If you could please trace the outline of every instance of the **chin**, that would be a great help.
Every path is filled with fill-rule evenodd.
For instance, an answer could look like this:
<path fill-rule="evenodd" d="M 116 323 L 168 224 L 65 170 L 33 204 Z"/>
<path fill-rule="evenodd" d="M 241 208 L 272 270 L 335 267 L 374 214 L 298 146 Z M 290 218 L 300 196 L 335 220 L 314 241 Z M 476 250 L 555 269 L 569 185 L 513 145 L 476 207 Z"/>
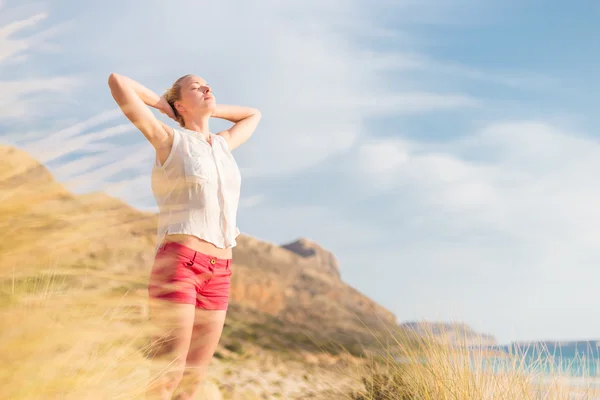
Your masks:
<path fill-rule="evenodd" d="M 212 102 L 206 102 L 196 109 L 194 112 L 195 115 L 201 115 L 212 114 L 216 108 L 216 103 Z"/>

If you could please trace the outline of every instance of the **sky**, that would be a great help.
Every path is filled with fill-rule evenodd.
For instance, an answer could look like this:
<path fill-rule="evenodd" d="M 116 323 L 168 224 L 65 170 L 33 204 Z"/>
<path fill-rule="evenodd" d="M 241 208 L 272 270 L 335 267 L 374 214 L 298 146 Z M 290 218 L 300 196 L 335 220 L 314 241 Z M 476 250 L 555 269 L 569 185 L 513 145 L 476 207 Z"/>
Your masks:
<path fill-rule="evenodd" d="M 77 194 L 102 190 L 142 210 L 156 210 L 149 183 L 154 150 L 117 109 L 106 83 L 113 71 L 131 77 L 160 94 L 179 76 L 193 72 L 209 81 L 218 102 L 259 108 L 264 118 L 252 138 L 233 152 L 244 176 L 238 222 L 241 232 L 279 245 L 306 236 L 333 252 L 339 261 L 342 279 L 393 312 L 399 322 L 419 320 L 467 323 L 477 331 L 494 335 L 500 343 L 521 340 L 575 340 L 600 339 L 598 284 L 600 277 L 600 180 L 596 179 L 600 164 L 600 81 L 596 75 L 600 61 L 598 42 L 600 7 L 598 1 L 476 0 L 310 0 L 291 2 L 229 0 L 217 2 L 186 0 L 167 2 L 133 0 L 105 2 L 0 0 L 0 141 L 24 149 L 48 166 L 57 179 Z M 210 124 L 215 133 L 229 124 L 217 119 Z"/>

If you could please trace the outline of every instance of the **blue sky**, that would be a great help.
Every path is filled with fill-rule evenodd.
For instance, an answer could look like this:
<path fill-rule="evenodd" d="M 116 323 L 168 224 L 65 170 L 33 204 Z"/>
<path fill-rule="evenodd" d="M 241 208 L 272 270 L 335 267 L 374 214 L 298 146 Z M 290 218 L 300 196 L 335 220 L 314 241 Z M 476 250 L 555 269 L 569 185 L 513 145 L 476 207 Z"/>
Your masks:
<path fill-rule="evenodd" d="M 252 139 L 235 152 L 244 177 L 238 224 L 243 232 L 277 244 L 308 236 L 332 251 L 340 260 L 342 279 L 393 311 L 400 321 L 419 319 L 466 322 L 477 330 L 495 335 L 499 340 L 600 339 L 597 291 L 600 274 L 597 244 L 600 240 L 600 184 L 594 172 L 600 168 L 598 50 L 598 2 L 433 0 L 417 1 L 303 1 L 302 5 L 268 1 L 178 2 L 107 1 L 100 4 L 64 0 L 59 2 L 0 1 L 0 125 L 3 141 L 25 149 L 49 166 L 57 178 L 77 193 L 101 189 L 142 209 L 154 208 L 149 177 L 154 150 L 117 110 L 105 82 L 112 71 L 128 75 L 161 94 L 179 76 L 191 72 L 204 77 L 212 86 L 218 102 L 260 107 L 264 119 Z M 227 125 L 214 120 L 214 131 Z"/>

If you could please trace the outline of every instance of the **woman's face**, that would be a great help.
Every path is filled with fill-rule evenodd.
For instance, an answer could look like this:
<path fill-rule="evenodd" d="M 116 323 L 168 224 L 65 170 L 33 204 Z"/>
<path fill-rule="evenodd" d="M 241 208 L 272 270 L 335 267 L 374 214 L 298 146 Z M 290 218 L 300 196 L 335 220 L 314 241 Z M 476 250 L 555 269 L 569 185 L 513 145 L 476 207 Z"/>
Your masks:
<path fill-rule="evenodd" d="M 215 98 L 210 87 L 203 78 L 193 75 L 184 79 L 181 83 L 181 89 L 180 100 L 174 103 L 178 111 L 183 117 L 189 116 L 192 117 L 203 116 L 207 114 L 212 114 L 216 104 Z"/>

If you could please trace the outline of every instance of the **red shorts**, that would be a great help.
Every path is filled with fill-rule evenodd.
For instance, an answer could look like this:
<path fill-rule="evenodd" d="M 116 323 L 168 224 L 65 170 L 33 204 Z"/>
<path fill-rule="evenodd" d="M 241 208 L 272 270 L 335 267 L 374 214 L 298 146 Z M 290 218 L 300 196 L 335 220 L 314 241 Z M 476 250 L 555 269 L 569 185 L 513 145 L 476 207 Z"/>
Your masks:
<path fill-rule="evenodd" d="M 167 300 L 179 303 L 194 304 L 196 308 L 212 310 L 226 310 L 229 302 L 231 267 L 231 259 L 224 259 L 218 258 L 198 252 L 186 246 L 177 243 L 169 242 L 161 245 L 156 254 L 149 281 L 148 291 L 150 298 Z"/>

